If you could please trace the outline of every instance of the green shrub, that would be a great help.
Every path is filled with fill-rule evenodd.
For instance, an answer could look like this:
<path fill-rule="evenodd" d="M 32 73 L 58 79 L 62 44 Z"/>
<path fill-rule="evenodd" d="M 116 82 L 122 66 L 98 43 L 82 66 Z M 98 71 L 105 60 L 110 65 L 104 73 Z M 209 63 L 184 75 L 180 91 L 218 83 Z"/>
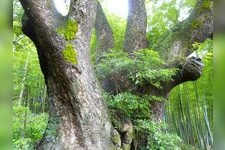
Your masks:
<path fill-rule="evenodd" d="M 30 143 L 32 143 L 32 139 L 28 138 L 23 138 L 19 139 L 15 139 L 17 140 L 13 139 L 13 149 L 18 150 L 29 150 L 33 149 L 33 145 Z"/>
<path fill-rule="evenodd" d="M 22 149 L 20 150 L 32 149 L 33 145 L 40 140 L 45 130 L 47 124 L 48 116 L 48 115 L 44 113 L 40 114 L 35 114 L 31 113 L 27 107 L 20 106 L 16 104 L 14 104 L 13 109 L 13 145 L 14 149 Z"/>
<path fill-rule="evenodd" d="M 147 136 L 147 149 L 152 150 L 180 150 L 180 148 L 179 147 L 182 141 L 181 141 L 180 137 L 172 133 L 167 132 L 168 126 L 168 125 L 162 122 L 156 122 L 148 120 L 136 120 L 135 123 L 135 128 L 137 132 L 137 136 Z"/>
<path fill-rule="evenodd" d="M 133 82 L 137 85 L 142 85 L 146 82 L 157 88 L 161 88 L 161 83 L 164 82 L 171 80 L 172 76 L 173 75 L 174 75 L 177 69 L 176 68 L 168 69 L 164 69 L 165 62 L 160 58 L 158 53 L 156 51 L 148 49 L 142 49 L 135 51 L 133 54 L 129 55 L 121 50 L 113 50 L 102 58 L 100 62 L 96 67 L 96 71 L 99 78 L 104 78 L 104 77 L 109 75 L 119 77 L 124 77 L 131 80 Z"/>
<path fill-rule="evenodd" d="M 108 95 L 107 99 L 110 110 L 112 113 L 113 115 L 115 111 L 116 112 L 119 112 L 123 114 L 123 117 L 126 117 L 134 119 L 141 118 L 149 118 L 150 114 L 150 108 L 149 104 L 150 98 L 147 96 L 139 96 L 132 94 L 128 92 L 123 92 L 125 93 L 121 93 L 114 96 L 110 96 Z"/>

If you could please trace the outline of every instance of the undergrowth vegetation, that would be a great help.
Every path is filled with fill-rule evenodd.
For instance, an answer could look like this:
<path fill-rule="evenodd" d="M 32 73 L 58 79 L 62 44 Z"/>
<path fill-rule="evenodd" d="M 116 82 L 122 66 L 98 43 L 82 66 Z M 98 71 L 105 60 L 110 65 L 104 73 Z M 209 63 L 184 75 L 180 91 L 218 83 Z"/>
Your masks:
<path fill-rule="evenodd" d="M 151 102 L 160 98 L 155 97 L 147 96 L 140 96 L 134 95 L 130 93 L 124 92 L 126 93 L 121 93 L 114 96 L 110 95 L 112 96 L 106 95 L 106 99 L 108 103 L 111 116 L 111 119 L 114 126 L 114 128 L 120 128 L 118 122 L 118 118 L 122 117 L 122 119 L 129 118 L 133 122 L 135 131 L 135 137 L 137 141 L 142 141 L 147 138 L 147 146 L 143 144 L 142 149 L 159 150 L 157 149 L 164 150 L 180 150 L 180 146 L 182 142 L 181 138 L 174 132 L 170 132 L 169 128 L 171 128 L 164 122 L 157 122 L 149 120 L 151 114 L 150 103 Z"/>
<path fill-rule="evenodd" d="M 14 104 L 13 111 L 13 116 L 14 114 L 13 121 L 13 148 L 17 150 L 28 150 L 33 149 L 33 148 L 37 142 L 41 139 L 44 133 L 47 123 L 48 118 L 48 114 L 47 113 L 35 114 L 30 111 L 29 108 L 21 106 Z"/>

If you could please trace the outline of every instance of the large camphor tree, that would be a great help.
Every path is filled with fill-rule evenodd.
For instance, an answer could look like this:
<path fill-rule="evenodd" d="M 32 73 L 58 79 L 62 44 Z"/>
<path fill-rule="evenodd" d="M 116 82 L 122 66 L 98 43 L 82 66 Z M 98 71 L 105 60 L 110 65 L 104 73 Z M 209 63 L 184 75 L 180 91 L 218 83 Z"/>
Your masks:
<path fill-rule="evenodd" d="M 90 59 L 90 39 L 93 27 L 95 27 L 99 44 L 97 50 L 98 57 L 103 52 L 113 47 L 113 35 L 106 18 L 99 3 L 94 0 L 84 0 L 80 1 L 76 0 L 71 0 L 70 10 L 67 16 L 63 16 L 56 11 L 53 1 L 49 0 L 36 1 L 26 0 L 20 0 L 25 12 L 22 22 L 22 30 L 33 42 L 36 46 L 42 72 L 43 72 L 47 89 L 49 108 L 49 120 L 47 128 L 43 137 L 37 146 L 37 149 L 90 149 L 97 150 L 115 149 L 111 137 L 113 132 L 113 128 L 110 121 L 106 105 L 103 99 L 101 88 L 94 74 Z M 159 52 L 169 62 L 164 68 L 178 68 L 177 72 L 169 82 L 161 83 L 162 88 L 158 89 L 146 82 L 132 93 L 154 95 L 165 98 L 173 87 L 186 81 L 195 80 L 201 76 L 201 71 L 202 65 L 197 58 L 189 58 L 186 60 L 180 59 L 189 55 L 193 49 L 192 44 L 196 42 L 202 43 L 208 38 L 212 36 L 213 31 L 212 20 L 212 5 L 210 0 L 197 0 L 196 5 L 189 17 L 175 26 L 174 28 L 158 39 L 154 46 Z M 123 49 L 131 55 L 137 50 L 149 47 L 146 37 L 147 18 L 144 0 L 129 0 L 129 12 L 124 45 Z M 152 113 L 150 118 L 157 121 L 163 118 L 164 101 L 158 101 L 151 104 Z M 102 82 L 108 87 L 102 86 L 107 92 L 115 93 L 114 82 L 104 78 Z M 130 149 L 132 140 L 124 140 L 127 130 L 121 136 L 122 143 L 121 147 Z M 121 86 L 121 92 L 128 90 L 132 87 L 133 82 L 122 80 L 120 85 L 130 85 L 128 86 Z"/>

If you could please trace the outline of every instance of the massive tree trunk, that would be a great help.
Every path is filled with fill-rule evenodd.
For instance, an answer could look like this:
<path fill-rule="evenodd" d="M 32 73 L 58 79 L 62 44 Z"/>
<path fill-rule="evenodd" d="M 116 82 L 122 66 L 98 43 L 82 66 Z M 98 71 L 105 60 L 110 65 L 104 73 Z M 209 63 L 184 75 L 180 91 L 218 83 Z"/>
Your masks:
<path fill-rule="evenodd" d="M 46 131 L 42 140 L 37 146 L 37 149 L 43 150 L 44 149 L 69 149 L 67 150 L 82 149 L 104 150 L 110 148 L 111 144 L 110 140 L 111 126 L 107 112 L 106 106 L 102 98 L 100 89 L 93 72 L 90 62 L 89 46 L 91 33 L 95 20 L 96 4 L 95 0 L 72 1 L 70 9 L 69 15 L 65 17 L 61 16 L 55 9 L 52 1 L 48 1 L 20 0 L 21 3 L 25 11 L 26 16 L 23 17 L 23 31 L 34 43 L 37 48 L 41 69 L 44 75 L 47 91 L 49 103 L 49 120 Z"/>
<path fill-rule="evenodd" d="M 129 9 L 126 32 L 124 42 L 124 48 L 123 46 L 124 51 L 131 52 L 132 52 L 139 49 L 145 48 L 149 45 L 148 44 L 146 37 L 147 21 L 147 16 L 145 6 L 145 0 L 130 0 L 128 1 Z"/>

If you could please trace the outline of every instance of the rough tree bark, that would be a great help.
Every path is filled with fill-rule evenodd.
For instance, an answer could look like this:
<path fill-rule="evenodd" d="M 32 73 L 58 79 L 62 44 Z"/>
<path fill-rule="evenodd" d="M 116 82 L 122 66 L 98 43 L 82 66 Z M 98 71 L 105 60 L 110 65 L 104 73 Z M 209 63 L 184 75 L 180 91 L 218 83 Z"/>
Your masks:
<path fill-rule="evenodd" d="M 103 11 L 101 4 L 98 1 L 97 3 L 97 9 L 95 25 L 94 27 L 95 27 L 97 39 L 97 47 L 95 48 L 96 52 L 97 62 L 99 62 L 99 60 L 104 53 L 107 52 L 108 52 L 109 49 L 113 48 L 114 44 L 114 39 L 112 30 L 108 21 Z"/>
<path fill-rule="evenodd" d="M 108 21 L 103 11 L 101 4 L 98 1 L 97 3 L 97 10 L 96 15 L 95 28 L 97 40 L 97 45 L 95 49 L 96 55 L 96 63 L 98 64 L 101 58 L 105 53 L 109 52 L 110 49 L 113 48 L 114 44 L 114 39 L 112 30 Z M 102 79 L 101 78 L 100 83 L 102 87 L 105 91 L 110 91 L 114 88 L 114 84 L 113 83 L 109 78 L 110 77 L 106 77 Z"/>
<path fill-rule="evenodd" d="M 56 149 L 65 149 L 72 150 L 76 149 L 101 150 L 109 149 L 111 145 L 110 139 L 111 127 L 105 104 L 101 96 L 101 92 L 91 67 L 89 55 L 89 47 L 91 32 L 94 25 L 96 8 L 96 1 L 92 0 L 72 1 L 70 9 L 69 15 L 65 17 L 60 16 L 55 9 L 52 1 L 48 0 L 36 1 L 32 0 L 20 0 L 27 17 L 23 17 L 22 25 L 23 24 L 22 30 L 34 43 L 37 49 L 41 69 L 44 75 L 47 90 L 49 105 L 49 120 L 46 131 L 42 140 L 37 146 L 37 149 L 43 150 Z M 76 27 L 79 31 L 74 31 Z"/>
<path fill-rule="evenodd" d="M 123 46 L 124 51 L 128 52 L 132 52 L 139 49 L 145 48 L 149 45 L 148 44 L 146 37 L 147 21 L 147 16 L 145 6 L 145 0 L 130 0 L 128 1 L 129 9 L 126 32 L 124 42 L 124 48 Z"/>

